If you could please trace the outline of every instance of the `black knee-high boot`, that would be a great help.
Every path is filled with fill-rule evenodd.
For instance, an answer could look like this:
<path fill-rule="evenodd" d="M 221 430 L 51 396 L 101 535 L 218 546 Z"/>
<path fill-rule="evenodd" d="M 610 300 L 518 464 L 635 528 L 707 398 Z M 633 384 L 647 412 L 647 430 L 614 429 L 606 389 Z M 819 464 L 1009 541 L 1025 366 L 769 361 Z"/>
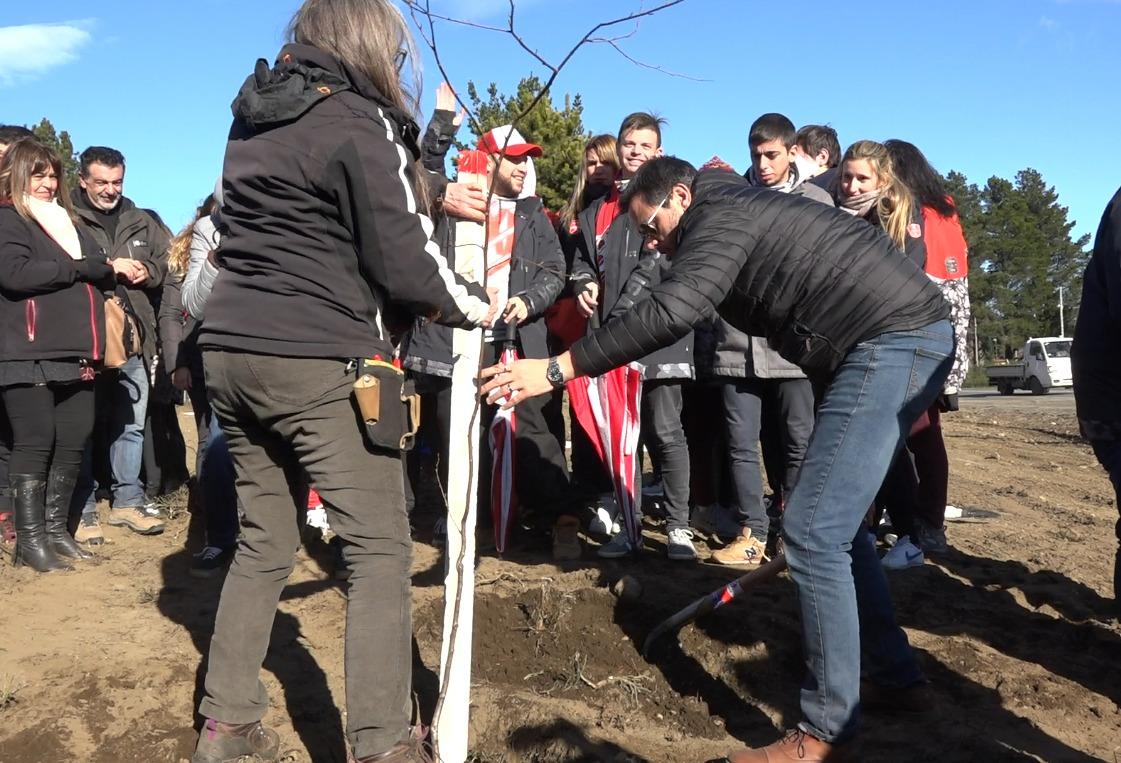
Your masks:
<path fill-rule="evenodd" d="M 51 468 L 46 486 L 45 499 L 45 518 L 46 532 L 50 546 L 59 558 L 90 559 L 93 555 L 77 544 L 69 532 L 68 525 L 71 501 L 79 473 L 79 467 L 75 466 L 55 467 Z"/>
<path fill-rule="evenodd" d="M 45 499 L 46 480 L 36 475 L 26 475 L 12 474 L 9 479 L 12 488 L 17 540 L 13 555 L 13 564 L 28 566 L 40 572 L 46 572 L 68 568 L 57 556 L 47 538 L 45 523 Z"/>

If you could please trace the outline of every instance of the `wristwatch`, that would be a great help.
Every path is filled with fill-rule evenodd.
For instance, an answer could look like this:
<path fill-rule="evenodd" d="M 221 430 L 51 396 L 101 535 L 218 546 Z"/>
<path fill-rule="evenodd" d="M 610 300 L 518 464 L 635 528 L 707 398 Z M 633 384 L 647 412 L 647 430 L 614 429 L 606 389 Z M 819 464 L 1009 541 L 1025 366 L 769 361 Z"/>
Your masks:
<path fill-rule="evenodd" d="M 549 357 L 546 373 L 546 378 L 554 389 L 559 389 L 564 386 L 565 382 L 562 372 L 556 357 Z"/>

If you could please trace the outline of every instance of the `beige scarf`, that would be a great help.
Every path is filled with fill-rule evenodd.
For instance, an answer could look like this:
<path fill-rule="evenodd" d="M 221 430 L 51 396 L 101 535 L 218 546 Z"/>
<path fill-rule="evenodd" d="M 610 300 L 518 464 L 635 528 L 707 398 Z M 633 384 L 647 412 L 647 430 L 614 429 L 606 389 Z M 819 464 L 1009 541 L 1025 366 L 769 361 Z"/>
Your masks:
<path fill-rule="evenodd" d="M 74 260 L 79 260 L 83 258 L 78 234 L 73 222 L 68 213 L 57 201 L 47 202 L 29 195 L 25 199 L 25 203 L 32 216 L 45 233 L 51 238 Z"/>
<path fill-rule="evenodd" d="M 882 189 L 878 189 L 870 191 L 850 197 L 842 197 L 840 208 L 844 211 L 859 217 L 864 217 L 869 211 L 878 201 L 882 193 Z"/>

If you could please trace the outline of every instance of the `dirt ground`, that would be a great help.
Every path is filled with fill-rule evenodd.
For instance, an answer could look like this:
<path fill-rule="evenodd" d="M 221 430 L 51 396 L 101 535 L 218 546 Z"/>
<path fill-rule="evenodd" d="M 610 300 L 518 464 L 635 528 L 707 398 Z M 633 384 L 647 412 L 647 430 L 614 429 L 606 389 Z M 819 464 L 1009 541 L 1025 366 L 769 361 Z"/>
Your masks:
<path fill-rule="evenodd" d="M 976 401 L 945 422 L 952 465 L 951 503 L 999 512 L 992 521 L 949 525 L 950 554 L 891 576 L 898 613 L 932 683 L 936 703 L 924 717 L 866 719 L 862 761 L 1121 761 L 1121 627 L 1107 616 L 1117 506 L 1069 412 L 1008 410 Z M 533 550 L 481 558 L 477 573 L 472 740 L 473 761 L 705 761 L 747 744 L 766 743 L 798 720 L 797 689 L 801 673 L 799 632 L 791 582 L 782 577 L 663 642 L 647 662 L 638 649 L 652 625 L 737 573 L 708 564 L 684 565 L 665 561 L 657 525 L 650 525 L 651 551 L 634 561 L 599 563 L 589 548 L 584 561 L 557 566 Z M 221 583 L 188 577 L 190 555 L 200 547 L 196 529 L 184 512 L 161 537 L 144 538 L 110 527 L 98 560 L 74 572 L 42 576 L 4 564 L 0 572 L 0 758 L 4 763 L 178 761 L 189 759 L 196 735 L 194 711 Z M 280 607 L 262 677 L 273 701 L 266 722 L 280 730 L 287 763 L 345 761 L 342 737 L 342 628 L 346 589 L 332 578 L 326 548 L 314 542 L 302 552 Z M 430 714 L 435 695 L 442 610 L 442 560 L 436 548 L 418 541 L 414 564 L 415 685 L 422 714 Z M 633 605 L 616 601 L 608 587 L 627 572 L 643 583 L 643 597 Z"/>

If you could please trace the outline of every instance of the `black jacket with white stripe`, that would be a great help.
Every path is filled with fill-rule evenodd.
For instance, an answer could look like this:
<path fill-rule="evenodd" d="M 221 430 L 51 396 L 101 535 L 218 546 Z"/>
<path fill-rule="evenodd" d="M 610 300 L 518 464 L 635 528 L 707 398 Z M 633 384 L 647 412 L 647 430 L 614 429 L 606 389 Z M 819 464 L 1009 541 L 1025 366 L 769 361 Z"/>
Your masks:
<path fill-rule="evenodd" d="M 221 271 L 209 299 L 200 339 L 201 346 L 293 357 L 353 358 L 390 355 L 395 337 L 410 326 L 415 315 L 423 315 L 453 326 L 478 326 L 489 309 L 484 289 L 454 275 L 431 238 L 432 226 L 417 195 L 417 126 L 410 117 L 392 106 L 367 78 L 317 48 L 294 44 L 284 46 L 271 70 L 262 59 L 233 102 L 234 117 L 223 167 L 223 221 L 226 227 L 217 258 Z"/>

